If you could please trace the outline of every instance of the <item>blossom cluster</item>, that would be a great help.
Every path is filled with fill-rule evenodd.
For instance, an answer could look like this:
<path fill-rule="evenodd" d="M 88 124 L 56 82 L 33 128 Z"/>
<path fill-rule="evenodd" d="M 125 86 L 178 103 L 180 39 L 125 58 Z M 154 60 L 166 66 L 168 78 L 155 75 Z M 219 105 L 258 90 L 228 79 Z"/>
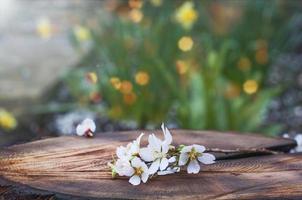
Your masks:
<path fill-rule="evenodd" d="M 116 149 L 117 160 L 115 160 L 108 165 L 111 167 L 113 178 L 117 175 L 130 177 L 129 182 L 133 185 L 139 185 L 141 182 L 146 183 L 148 179 L 157 175 L 163 175 L 172 174 L 180 171 L 182 166 L 187 166 L 187 172 L 195 174 L 200 171 L 200 163 L 205 164 L 212 164 L 216 161 L 214 155 L 205 152 L 206 150 L 205 146 L 194 144 L 189 146 L 181 145 L 177 147 L 173 146 L 172 143 L 173 138 L 169 130 L 162 123 L 161 127 L 165 138 L 161 139 L 151 133 L 148 138 L 148 143 L 147 147 L 140 147 L 140 141 L 144 134 L 143 133 L 135 140 L 130 143 L 126 146 L 121 146 Z"/>

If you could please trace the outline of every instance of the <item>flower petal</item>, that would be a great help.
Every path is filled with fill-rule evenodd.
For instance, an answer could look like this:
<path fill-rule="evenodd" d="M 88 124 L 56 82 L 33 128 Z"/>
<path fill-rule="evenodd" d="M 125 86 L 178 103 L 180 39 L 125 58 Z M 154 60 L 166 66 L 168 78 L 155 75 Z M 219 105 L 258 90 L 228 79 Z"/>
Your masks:
<path fill-rule="evenodd" d="M 169 145 L 172 143 L 172 136 L 170 132 L 164 125 L 164 123 L 162 123 L 161 127 L 164 134 L 164 142 Z"/>
<path fill-rule="evenodd" d="M 175 173 L 175 171 L 171 169 L 167 169 L 167 170 L 157 172 L 158 175 L 166 175 Z"/>
<path fill-rule="evenodd" d="M 126 148 L 122 146 L 118 146 L 120 147 L 116 148 L 116 154 L 118 158 L 122 158 L 123 159 L 125 157 L 126 153 Z"/>
<path fill-rule="evenodd" d="M 167 168 L 169 164 L 168 159 L 166 158 L 162 158 L 160 164 L 160 169 L 161 171 Z"/>
<path fill-rule="evenodd" d="M 130 183 L 133 185 L 139 185 L 141 181 L 140 177 L 136 175 L 132 176 L 129 180 L 129 184 Z"/>
<path fill-rule="evenodd" d="M 174 156 L 168 159 L 169 164 L 170 163 L 172 163 L 176 161 L 176 157 Z"/>
<path fill-rule="evenodd" d="M 169 148 L 169 144 L 168 144 L 165 142 L 163 142 L 162 145 L 162 153 L 166 154 L 167 152 L 168 154 Z"/>
<path fill-rule="evenodd" d="M 143 137 L 144 133 L 143 134 L 142 132 L 136 140 L 139 145 L 142 137 Z"/>
<path fill-rule="evenodd" d="M 131 165 L 134 167 L 136 167 L 136 168 L 141 166 L 143 163 L 138 157 L 134 157 L 131 161 Z"/>
<path fill-rule="evenodd" d="M 88 118 L 86 119 L 82 122 L 83 126 L 87 127 L 89 129 L 93 132 L 95 132 L 96 128 L 95 122 L 91 119 Z"/>
<path fill-rule="evenodd" d="M 198 162 L 196 161 L 198 160 L 191 160 L 187 168 L 187 172 L 190 174 L 190 173 L 197 174 L 200 170 L 200 166 Z"/>
<path fill-rule="evenodd" d="M 150 175 L 154 174 L 158 171 L 160 164 L 160 159 L 158 159 L 154 161 L 149 168 L 149 173 Z"/>
<path fill-rule="evenodd" d="M 186 146 L 182 148 L 181 153 L 186 153 L 191 151 L 193 147 L 194 146 Z"/>
<path fill-rule="evenodd" d="M 302 134 L 297 134 L 294 139 L 296 140 L 298 146 L 301 146 L 302 144 Z"/>
<path fill-rule="evenodd" d="M 149 135 L 148 141 L 149 143 L 148 147 L 149 147 L 155 150 L 156 151 L 160 152 L 161 150 L 161 143 L 162 143 L 160 139 L 158 139 L 154 134 L 150 134 L 152 135 Z"/>
<path fill-rule="evenodd" d="M 131 176 L 134 174 L 134 169 L 131 167 L 125 167 L 123 171 L 123 175 L 126 176 L 130 177 Z"/>
<path fill-rule="evenodd" d="M 115 167 L 116 172 L 121 176 L 132 176 L 134 174 L 134 170 L 131 166 L 129 161 L 127 160 L 122 159 L 118 159 L 116 162 Z"/>
<path fill-rule="evenodd" d="M 198 160 L 204 164 L 211 164 L 215 163 L 215 156 L 211 154 L 207 153 L 203 153 L 202 156 L 198 157 Z"/>
<path fill-rule="evenodd" d="M 79 136 L 83 136 L 84 135 L 86 130 L 85 131 L 85 127 L 81 124 L 79 124 L 76 128 L 76 134 Z"/>
<path fill-rule="evenodd" d="M 141 178 L 144 183 L 146 183 L 148 179 L 149 175 L 146 171 L 145 173 L 142 173 Z"/>
<path fill-rule="evenodd" d="M 144 161 L 149 162 L 154 160 L 152 152 L 150 148 L 141 148 L 139 152 L 140 157 L 144 160 Z"/>
<path fill-rule="evenodd" d="M 179 159 L 179 163 L 178 161 L 179 166 L 181 166 L 186 165 L 186 164 L 188 161 L 189 157 L 187 153 L 181 153 Z"/>
<path fill-rule="evenodd" d="M 197 152 L 201 153 L 205 151 L 206 149 L 204 146 L 200 145 L 193 144 L 193 146 Z"/>

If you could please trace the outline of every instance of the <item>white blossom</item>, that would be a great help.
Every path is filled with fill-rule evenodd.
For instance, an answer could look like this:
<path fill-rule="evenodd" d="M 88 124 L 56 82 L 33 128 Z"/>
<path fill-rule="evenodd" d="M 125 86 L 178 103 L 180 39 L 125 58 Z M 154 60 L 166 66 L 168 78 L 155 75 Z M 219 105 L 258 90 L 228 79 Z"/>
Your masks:
<path fill-rule="evenodd" d="M 150 134 L 148 138 L 148 145 L 144 148 L 140 148 L 140 143 L 143 133 L 135 140 L 125 146 L 121 146 L 117 148 L 116 153 L 118 158 L 116 162 L 108 164 L 111 169 L 113 177 L 117 174 L 120 176 L 125 176 L 130 177 L 129 182 L 133 185 L 139 185 L 141 182 L 146 183 L 150 175 L 157 173 L 157 175 L 166 175 L 180 172 L 182 166 L 187 165 L 187 173 L 198 173 L 200 170 L 200 166 L 199 162 L 205 164 L 211 164 L 215 162 L 215 158 L 213 154 L 205 153 L 206 148 L 203 146 L 194 144 L 190 146 L 185 146 L 181 145 L 178 149 L 171 145 L 172 141 L 172 136 L 169 130 L 162 124 L 161 128 L 163 132 L 164 138 L 160 139 L 153 134 Z M 301 142 L 302 144 L 302 137 Z"/>
<path fill-rule="evenodd" d="M 138 157 L 134 157 L 131 161 L 123 159 L 118 159 L 115 164 L 114 166 L 114 170 L 120 175 L 118 176 L 124 176 L 131 177 L 129 180 L 129 182 L 133 185 L 138 185 L 142 182 L 141 181 L 145 183 L 147 182 L 149 176 L 148 172 L 148 168 L 146 164 L 139 159 Z"/>
<path fill-rule="evenodd" d="M 297 134 L 294 139 L 295 139 L 295 140 L 297 144 L 296 149 L 295 147 L 294 152 L 302 152 L 302 134 Z"/>
<path fill-rule="evenodd" d="M 95 133 L 96 127 L 95 122 L 91 119 L 88 118 L 84 120 L 76 127 L 76 131 L 77 135 L 81 136 L 85 136 L 84 135 L 89 137 L 93 136 L 94 131 Z"/>
<path fill-rule="evenodd" d="M 180 167 L 176 167 L 178 166 L 174 167 L 168 167 L 166 170 L 160 171 L 157 172 L 158 175 L 165 175 L 172 174 L 176 173 L 180 171 Z"/>
<path fill-rule="evenodd" d="M 140 147 L 140 141 L 142 137 L 144 134 L 142 133 L 137 139 L 130 143 L 128 143 L 126 147 L 122 146 L 118 147 L 116 151 L 117 157 L 120 159 L 130 160 L 133 156 L 135 156 L 139 155 Z"/>
<path fill-rule="evenodd" d="M 155 174 L 159 169 L 162 171 L 166 169 L 168 167 L 169 163 L 168 156 L 167 154 L 169 150 L 170 145 L 172 142 L 172 137 L 170 132 L 162 123 L 162 128 L 164 136 L 164 140 L 162 140 L 158 138 L 153 134 L 149 135 L 148 141 L 149 143 L 147 147 L 145 148 L 141 148 L 139 154 L 142 159 L 147 162 L 152 162 L 152 163 L 149 168 L 149 174 Z"/>
<path fill-rule="evenodd" d="M 179 166 L 183 166 L 187 164 L 188 162 L 187 172 L 196 174 L 197 173 L 200 171 L 200 167 L 199 162 L 203 163 L 204 164 L 213 164 L 215 159 L 215 156 L 211 154 L 207 153 L 205 153 L 203 152 L 207 149 L 203 146 L 194 144 L 192 145 L 183 147 L 180 153 L 179 162 L 178 161 Z"/>
<path fill-rule="evenodd" d="M 294 138 L 290 137 L 290 135 L 286 133 L 284 134 L 283 135 L 284 138 L 294 139 L 296 141 L 297 145 L 296 147 L 290 150 L 290 153 L 293 153 L 302 152 L 302 134 L 296 134 Z"/>
<path fill-rule="evenodd" d="M 134 172 L 134 170 L 131 165 L 129 160 L 122 159 L 118 159 L 115 164 L 114 166 L 114 170 L 121 176 L 132 176 Z"/>

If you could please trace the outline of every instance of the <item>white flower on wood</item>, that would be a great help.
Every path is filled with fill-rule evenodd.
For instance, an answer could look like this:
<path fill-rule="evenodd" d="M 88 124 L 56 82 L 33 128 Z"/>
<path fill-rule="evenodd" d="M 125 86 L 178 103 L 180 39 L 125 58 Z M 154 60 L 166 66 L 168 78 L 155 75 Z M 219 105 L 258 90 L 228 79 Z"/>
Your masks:
<path fill-rule="evenodd" d="M 160 171 L 157 172 L 158 175 L 164 175 L 173 174 L 179 172 L 180 172 L 180 167 L 168 167 L 166 170 Z"/>
<path fill-rule="evenodd" d="M 84 120 L 76 127 L 76 132 L 78 136 L 83 136 L 92 137 L 94 132 L 95 132 L 96 128 L 95 122 L 91 119 L 88 118 Z"/>
<path fill-rule="evenodd" d="M 293 150 L 296 152 L 302 152 L 302 134 L 297 134 L 294 139 L 295 139 L 295 140 L 297 144 L 296 148 Z"/>
<path fill-rule="evenodd" d="M 148 141 L 149 143 L 147 147 L 145 148 L 141 148 L 139 154 L 142 159 L 147 162 L 152 162 L 152 163 L 149 168 L 149 174 L 155 174 L 159 169 L 162 171 L 164 170 L 169 166 L 168 153 L 170 145 L 172 142 L 172 137 L 170 132 L 162 123 L 162 128 L 164 136 L 164 140 L 162 140 L 158 138 L 153 134 L 149 135 Z"/>
<path fill-rule="evenodd" d="M 180 152 L 179 163 L 178 161 L 179 166 L 183 166 L 188 164 L 187 171 L 189 173 L 197 174 L 200 170 L 200 167 L 199 162 L 203 163 L 204 164 L 213 164 L 215 159 L 215 156 L 211 154 L 207 153 L 205 153 L 203 152 L 207 149 L 203 146 L 194 144 L 192 145 L 183 147 L 181 151 Z"/>
<path fill-rule="evenodd" d="M 114 170 L 120 175 L 118 176 L 131 176 L 134 172 L 134 170 L 131 165 L 129 160 L 122 159 L 118 159 L 115 164 L 114 166 Z"/>
<path fill-rule="evenodd" d="M 140 141 L 142 137 L 144 134 L 142 133 L 137 139 L 130 143 L 128 143 L 126 147 L 122 146 L 118 147 L 116 151 L 117 157 L 120 159 L 130 160 L 132 158 L 139 155 L 140 147 Z"/>
<path fill-rule="evenodd" d="M 131 177 L 129 180 L 129 182 L 133 185 L 139 185 L 141 182 L 146 183 L 149 177 L 147 165 L 137 157 L 133 157 L 131 161 L 122 159 L 119 159 L 117 160 L 114 168 L 117 173 L 121 176 L 126 176 Z"/>

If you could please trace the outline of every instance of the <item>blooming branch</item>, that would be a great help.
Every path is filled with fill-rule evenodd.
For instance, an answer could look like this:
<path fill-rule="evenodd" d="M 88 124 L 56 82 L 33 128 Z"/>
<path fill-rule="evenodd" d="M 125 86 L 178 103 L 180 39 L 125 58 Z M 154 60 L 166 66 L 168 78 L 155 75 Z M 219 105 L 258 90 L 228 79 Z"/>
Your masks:
<path fill-rule="evenodd" d="M 206 148 L 203 146 L 194 144 L 190 146 L 181 145 L 176 148 L 175 146 L 171 145 L 173 139 L 169 130 L 162 123 L 163 140 L 151 133 L 148 138 L 148 143 L 147 147 L 140 148 L 140 141 L 144 134 L 143 133 L 135 140 L 125 146 L 118 147 L 116 151 L 117 160 L 107 164 L 111 167 L 111 169 L 113 178 L 117 175 L 130 177 L 129 182 L 133 185 L 139 185 L 142 181 L 144 184 L 147 180 L 156 175 L 166 175 L 176 173 L 180 171 L 182 166 L 187 166 L 187 173 L 197 173 L 201 170 L 200 164 L 213 164 L 215 159 L 214 155 L 205 152 Z"/>

